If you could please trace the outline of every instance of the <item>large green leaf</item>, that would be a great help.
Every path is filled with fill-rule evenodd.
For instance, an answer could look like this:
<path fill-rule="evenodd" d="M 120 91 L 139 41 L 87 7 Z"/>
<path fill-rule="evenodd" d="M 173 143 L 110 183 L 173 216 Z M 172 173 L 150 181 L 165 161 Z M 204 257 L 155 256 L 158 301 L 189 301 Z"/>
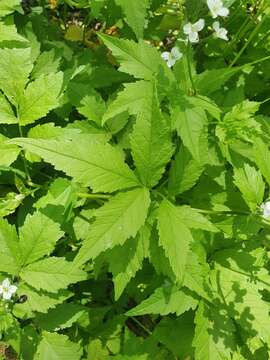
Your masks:
<path fill-rule="evenodd" d="M 20 10 L 21 8 L 21 0 L 1 0 L 0 5 L 0 16 L 2 17 L 10 14 L 16 10 Z"/>
<path fill-rule="evenodd" d="M 131 149 L 133 158 L 140 177 L 143 184 L 149 187 L 152 187 L 156 185 L 160 179 L 165 169 L 165 167 L 171 156 L 173 148 L 170 137 L 170 130 L 165 120 L 160 111 L 159 104 L 155 87 L 153 83 L 152 91 L 148 95 L 143 107 L 137 117 L 131 137 Z"/>
<path fill-rule="evenodd" d="M 42 117 L 44 117 L 51 110 L 55 108 L 59 105 L 59 96 L 63 81 L 63 73 L 59 72 L 55 74 L 42 75 L 28 85 L 24 93 L 24 95 L 19 103 L 19 121 L 21 125 L 25 125 L 30 124 Z"/>
<path fill-rule="evenodd" d="M 170 285 L 166 285 L 156 289 L 154 293 L 147 299 L 134 308 L 130 310 L 125 314 L 128 316 L 139 316 L 147 314 L 154 314 L 167 315 L 171 313 L 176 313 L 177 316 L 179 316 L 186 311 L 191 309 L 195 309 L 197 305 L 197 301 L 192 296 L 188 295 L 183 291 L 174 286 Z"/>
<path fill-rule="evenodd" d="M 95 192 L 112 192 L 116 190 L 135 186 L 139 184 L 134 174 L 125 163 L 123 158 L 120 152 L 109 144 L 103 144 L 96 141 L 89 141 L 89 138 L 74 139 L 73 141 L 59 140 L 40 140 L 24 138 L 12 139 L 12 143 L 15 143 L 27 150 L 42 157 L 46 161 L 54 165 L 56 169 L 64 171 L 68 175 L 74 178 L 74 180 L 86 186 L 91 186 Z"/>
<path fill-rule="evenodd" d="M 158 74 L 161 69 L 171 80 L 172 76 L 166 64 L 162 59 L 158 51 L 153 47 L 141 40 L 137 43 L 131 40 L 118 39 L 114 37 L 103 34 L 99 34 L 99 36 L 108 47 L 119 62 L 120 66 L 119 70 L 125 72 L 134 76 L 141 79 L 150 80 L 154 78 L 155 74 Z"/>
<path fill-rule="evenodd" d="M 6 272 L 15 275 L 17 275 L 20 269 L 20 264 L 21 260 L 19 244 L 17 235 L 15 227 L 9 224 L 7 220 L 0 219 L 0 271 Z"/>
<path fill-rule="evenodd" d="M 195 348 L 195 360 L 224 360 L 231 359 L 231 355 L 234 349 L 236 348 L 234 334 L 235 329 L 232 321 L 222 309 L 216 309 L 212 307 L 211 308 L 201 302 L 195 316 L 195 336 L 193 341 L 193 345 Z"/>
<path fill-rule="evenodd" d="M 137 233 L 144 223 L 146 218 L 150 202 L 149 191 L 143 187 L 123 193 L 120 193 L 110 199 L 110 201 L 97 210 L 95 213 L 96 218 L 90 229 L 88 236 L 74 261 L 75 263 L 80 265 L 91 259 L 97 257 L 100 253 L 117 245 L 123 245 L 128 238 L 135 237 Z"/>
<path fill-rule="evenodd" d="M 161 204 L 159 208 L 158 215 L 158 220 L 159 240 L 160 244 L 164 249 L 167 256 L 170 262 L 172 268 L 178 281 L 180 282 L 183 280 L 185 273 L 185 269 L 190 249 L 190 245 L 193 239 L 191 234 L 189 230 L 182 220 L 181 212 L 177 206 L 175 206 L 165 199 Z"/>
<path fill-rule="evenodd" d="M 23 225 L 20 229 L 19 233 L 20 237 L 21 258 L 22 266 L 25 266 L 29 264 L 38 260 L 44 256 L 50 254 L 59 239 L 64 234 L 60 230 L 60 226 L 56 223 L 46 216 L 39 212 L 36 212 L 32 215 L 28 215 Z"/>
<path fill-rule="evenodd" d="M 8 49 L 0 49 L 0 88 L 14 105 L 18 104 L 22 97 L 24 89 L 28 81 L 29 75 L 33 67 L 31 60 L 31 52 L 30 48 L 20 49 Z"/>
<path fill-rule="evenodd" d="M 145 23 L 145 19 L 147 11 L 147 9 L 150 5 L 150 0 L 142 0 L 132 1 L 120 0 L 116 0 L 116 4 L 120 6 L 121 7 L 127 22 L 132 29 L 136 35 L 137 39 L 139 39 L 143 38 L 144 27 Z"/>
<path fill-rule="evenodd" d="M 82 355 L 82 350 L 79 344 L 71 342 L 67 336 L 55 333 L 51 333 L 44 331 L 42 334 L 42 339 L 38 347 L 35 357 L 36 360 L 80 360 Z"/>
<path fill-rule="evenodd" d="M 269 148 L 260 138 L 256 138 L 254 141 L 254 155 L 256 163 L 263 176 L 264 176 L 269 186 L 270 184 L 270 153 Z"/>
<path fill-rule="evenodd" d="M 10 104 L 7 100 L 3 95 L 0 95 L 0 123 L 3 124 L 14 124 L 18 123 L 18 120 L 14 113 L 12 108 Z"/>

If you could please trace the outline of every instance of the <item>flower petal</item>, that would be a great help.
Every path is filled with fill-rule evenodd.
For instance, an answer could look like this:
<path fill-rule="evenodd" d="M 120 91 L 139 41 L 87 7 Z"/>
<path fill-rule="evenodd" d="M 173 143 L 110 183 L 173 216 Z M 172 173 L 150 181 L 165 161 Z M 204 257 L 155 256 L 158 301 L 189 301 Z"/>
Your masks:
<path fill-rule="evenodd" d="M 170 57 L 170 52 L 166 52 L 168 51 L 164 52 L 161 54 L 161 56 L 165 61 L 169 61 L 168 60 Z"/>
<path fill-rule="evenodd" d="M 189 35 L 189 41 L 192 43 L 198 43 L 199 39 L 198 33 L 196 32 L 191 32 Z"/>
<path fill-rule="evenodd" d="M 7 278 L 3 280 L 2 285 L 4 288 L 9 288 L 10 284 L 10 280 Z"/>
<path fill-rule="evenodd" d="M 215 31 L 218 32 L 220 28 L 220 24 L 219 21 L 215 21 L 212 26 Z"/>
<path fill-rule="evenodd" d="M 218 10 L 218 15 L 222 17 L 225 17 L 229 15 L 229 9 L 225 7 L 223 7 Z"/>
<path fill-rule="evenodd" d="M 12 296 L 12 293 L 8 292 L 4 292 L 3 295 L 3 299 L 6 300 L 10 300 Z"/>
<path fill-rule="evenodd" d="M 189 35 L 192 31 L 192 24 L 190 23 L 188 23 L 183 26 L 183 30 L 186 35 Z"/>
<path fill-rule="evenodd" d="M 173 57 L 177 60 L 179 60 L 183 55 L 179 49 L 177 48 L 179 47 L 174 47 L 171 49 L 171 53 Z"/>
<path fill-rule="evenodd" d="M 167 62 L 168 67 L 171 68 L 173 65 L 174 67 L 175 62 L 176 64 L 176 59 L 175 59 L 171 57 Z"/>
<path fill-rule="evenodd" d="M 17 290 L 17 286 L 13 285 L 12 284 L 9 288 L 9 292 L 12 294 L 14 294 Z"/>
<path fill-rule="evenodd" d="M 204 28 L 205 24 L 205 20 L 204 19 L 200 19 L 195 23 L 193 25 L 193 29 L 198 32 L 202 30 Z"/>

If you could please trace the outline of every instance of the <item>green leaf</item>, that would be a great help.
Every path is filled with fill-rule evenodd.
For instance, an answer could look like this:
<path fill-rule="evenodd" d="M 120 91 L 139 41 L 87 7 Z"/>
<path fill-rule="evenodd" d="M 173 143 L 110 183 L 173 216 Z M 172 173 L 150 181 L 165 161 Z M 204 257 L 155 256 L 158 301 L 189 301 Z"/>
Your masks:
<path fill-rule="evenodd" d="M 0 5 L 0 16 L 3 17 L 10 14 L 14 12 L 14 11 L 21 10 L 21 0 L 1 0 Z"/>
<path fill-rule="evenodd" d="M 156 289 L 154 293 L 147 299 L 134 308 L 130 310 L 125 314 L 128 316 L 139 316 L 147 314 L 159 314 L 164 316 L 174 312 L 178 316 L 191 309 L 195 309 L 197 305 L 197 300 L 193 299 L 190 295 L 187 295 L 184 291 L 180 290 L 175 286 L 169 284 Z"/>
<path fill-rule="evenodd" d="M 240 190 L 242 194 L 244 199 L 252 211 L 255 211 L 258 205 L 262 204 L 265 189 L 265 185 L 262 178 L 261 173 L 253 167 L 248 164 L 244 164 L 244 168 L 234 168 L 234 181 L 236 185 Z"/>
<path fill-rule="evenodd" d="M 134 161 L 141 180 L 144 185 L 148 187 L 154 187 L 159 181 L 172 154 L 173 147 L 170 137 L 170 130 L 159 109 L 159 104 L 155 87 L 153 83 L 152 91 L 148 94 L 147 101 L 145 101 L 143 109 L 140 112 L 135 123 L 131 137 L 131 150 Z"/>
<path fill-rule="evenodd" d="M 270 152 L 268 147 L 260 138 L 256 138 L 254 141 L 253 151 L 254 153 L 255 161 L 259 169 L 269 185 L 270 185 Z"/>
<path fill-rule="evenodd" d="M 63 72 L 59 72 L 55 74 L 42 75 L 38 78 L 29 84 L 26 89 L 24 95 L 19 103 L 19 124 L 24 125 L 30 124 L 44 116 L 59 105 L 59 97 L 60 91 L 62 87 L 63 81 Z"/>
<path fill-rule="evenodd" d="M 127 73 L 139 78 L 146 80 L 150 80 L 162 69 L 165 75 L 172 79 L 172 75 L 166 64 L 162 59 L 160 53 L 153 47 L 141 40 L 137 43 L 131 40 L 118 39 L 114 37 L 103 34 L 99 34 L 99 36 L 107 47 L 111 50 L 113 54 L 119 62 L 120 66 L 119 70 Z"/>
<path fill-rule="evenodd" d="M 85 308 L 83 306 L 73 303 L 66 303 L 58 305 L 56 308 L 49 310 L 48 314 L 41 314 L 37 315 L 36 320 L 38 326 L 45 330 L 50 331 L 57 331 L 57 329 L 64 329 L 69 328 L 80 319 L 83 315 L 87 313 Z"/>
<path fill-rule="evenodd" d="M 31 60 L 31 51 L 29 47 L 24 49 L 0 49 L 0 88 L 5 94 L 8 98 L 11 103 L 15 105 L 20 101 L 23 95 L 23 92 L 28 80 L 29 75 L 33 67 Z"/>
<path fill-rule="evenodd" d="M 181 210 L 179 210 L 179 207 L 175 206 L 165 199 L 161 204 L 159 208 L 158 215 L 158 221 L 159 239 L 160 245 L 164 248 L 166 255 L 175 274 L 177 280 L 180 282 L 184 279 L 185 269 L 191 242 L 193 241 L 192 236 L 189 230 L 183 222 L 181 215 Z"/>
<path fill-rule="evenodd" d="M 53 49 L 49 50 L 51 51 L 45 51 L 40 54 L 37 59 L 35 65 L 31 74 L 31 79 L 36 79 L 43 75 L 47 75 L 58 72 L 61 60 L 61 57 L 57 55 L 57 52 Z"/>
<path fill-rule="evenodd" d="M 80 104 L 77 108 L 78 112 L 83 115 L 89 120 L 93 120 L 96 124 L 101 125 L 101 121 L 106 108 L 105 105 L 104 101 L 100 95 L 96 92 L 93 91 L 93 94 L 90 94 L 86 96 L 81 100 Z"/>
<path fill-rule="evenodd" d="M 124 89 L 117 94 L 117 98 L 111 103 L 109 105 L 103 117 L 102 122 L 103 124 L 108 120 L 121 113 L 128 111 L 130 115 L 136 115 L 141 112 L 146 101 L 146 97 L 151 94 L 152 88 L 151 82 L 145 81 L 137 81 L 133 83 L 124 84 Z"/>
<path fill-rule="evenodd" d="M 177 206 L 178 213 L 182 220 L 181 220 L 188 228 L 195 229 L 203 230 L 211 232 L 218 232 L 219 230 L 204 216 L 198 211 L 188 206 L 179 206 L 178 208 Z"/>
<path fill-rule="evenodd" d="M 17 124 L 18 122 L 18 120 L 14 113 L 10 104 L 4 96 L 0 94 L 0 124 Z"/>
<path fill-rule="evenodd" d="M 89 139 L 81 139 L 77 142 L 75 137 L 74 141 L 57 140 L 39 140 L 23 138 L 12 139 L 12 142 L 21 146 L 25 149 L 44 158 L 44 160 L 54 165 L 57 170 L 63 171 L 68 175 L 74 178 L 74 180 L 85 186 L 91 186 L 94 192 L 113 192 L 120 189 L 123 189 L 139 185 L 139 183 L 134 174 L 125 163 L 123 158 L 120 152 L 109 144 L 103 144 L 95 141 L 89 142 Z"/>
<path fill-rule="evenodd" d="M 139 231 L 135 239 L 133 238 L 126 241 L 123 246 L 117 246 L 112 249 L 108 252 L 107 257 L 109 264 L 109 269 L 113 275 L 113 280 L 115 288 L 115 300 L 119 299 L 129 281 L 134 277 L 136 273 L 142 266 L 144 258 L 146 258 L 148 254 L 149 240 L 151 234 L 149 227 L 145 225 Z M 120 257 L 121 261 L 117 261 Z"/>
<path fill-rule="evenodd" d="M 148 9 L 150 5 L 150 1 L 148 0 L 138 0 L 134 2 L 128 2 L 124 0 L 116 0 L 116 4 L 120 6 L 126 18 L 126 20 L 128 24 L 132 29 L 136 35 L 136 36 L 138 40 L 143 38 L 143 35 L 146 15 L 147 13 L 147 9 Z"/>
<path fill-rule="evenodd" d="M 195 348 L 195 360 L 220 360 L 231 359 L 231 355 L 234 349 L 236 348 L 234 334 L 235 329 L 231 320 L 222 309 L 216 309 L 212 307 L 211 308 L 201 302 L 195 316 L 195 322 L 196 326 L 195 331 L 195 336 L 193 341 L 193 345 Z"/>
<path fill-rule="evenodd" d="M 42 339 L 38 347 L 37 352 L 35 356 L 35 360 L 80 360 L 82 355 L 82 350 L 79 344 L 73 343 L 69 339 L 66 335 L 62 335 L 55 333 L 51 333 L 44 331 L 42 334 Z"/>
<path fill-rule="evenodd" d="M 8 221 L 0 218 L 0 271 L 9 273 L 13 275 L 17 275 L 19 271 L 20 267 L 20 250 L 19 246 L 18 239 L 15 227 L 9 224 Z"/>
<path fill-rule="evenodd" d="M 26 301 L 22 303 L 17 303 L 14 305 L 13 312 L 16 317 L 21 318 L 28 318 L 34 316 L 34 312 L 45 313 L 51 308 L 53 308 L 64 301 L 68 298 L 71 297 L 72 293 L 66 290 L 62 290 L 55 294 L 46 292 L 41 290 L 37 291 L 31 287 L 26 284 L 20 284 L 17 293 L 19 297 L 26 297 Z"/>
<path fill-rule="evenodd" d="M 188 107 L 182 110 L 179 107 L 174 114 L 174 126 L 178 134 L 181 138 L 185 146 L 190 152 L 192 156 L 199 164 L 203 164 L 206 158 L 207 140 L 207 118 L 204 110 L 200 108 L 196 107 Z"/>
<path fill-rule="evenodd" d="M 60 226 L 46 216 L 39 212 L 36 212 L 32 215 L 27 216 L 23 226 L 21 227 L 19 232 L 21 253 L 22 253 L 21 258 L 22 266 L 25 266 L 51 253 L 55 246 L 57 241 L 62 237 L 63 233 L 60 229 Z"/>
<path fill-rule="evenodd" d="M 169 174 L 169 192 L 173 195 L 178 195 L 192 188 L 196 183 L 204 170 L 204 166 L 200 163 L 194 160 L 187 148 L 182 144 L 175 157 L 174 161 L 172 163 Z"/>
<path fill-rule="evenodd" d="M 0 22 L 0 42 L 7 42 L 12 41 L 28 43 L 28 40 L 17 33 L 17 30 L 15 25 L 11 23 L 11 24 Z M 0 10 L 1 13 L 1 8 Z"/>
<path fill-rule="evenodd" d="M 20 152 L 20 149 L 15 145 L 9 144 L 8 141 L 9 139 L 0 134 L 0 166 L 10 166 L 17 158 Z M 1 107 L 1 103 L 0 105 Z"/>
<path fill-rule="evenodd" d="M 21 278 L 25 281 L 31 286 L 38 290 L 42 289 L 49 292 L 56 293 L 58 290 L 67 288 L 70 284 L 78 282 L 86 279 L 86 274 L 81 270 L 74 266 L 74 264 L 65 260 L 64 258 L 56 257 L 52 257 L 42 260 L 38 261 L 29 265 L 23 269 L 20 273 Z"/>
<path fill-rule="evenodd" d="M 88 236 L 74 261 L 76 265 L 80 265 L 91 259 L 97 257 L 100 253 L 117 245 L 123 245 L 128 238 L 135 237 L 140 228 L 142 227 L 145 221 L 150 203 L 149 191 L 144 188 L 140 188 L 123 193 L 119 193 L 112 198 L 94 213 L 96 218 L 90 229 Z"/>

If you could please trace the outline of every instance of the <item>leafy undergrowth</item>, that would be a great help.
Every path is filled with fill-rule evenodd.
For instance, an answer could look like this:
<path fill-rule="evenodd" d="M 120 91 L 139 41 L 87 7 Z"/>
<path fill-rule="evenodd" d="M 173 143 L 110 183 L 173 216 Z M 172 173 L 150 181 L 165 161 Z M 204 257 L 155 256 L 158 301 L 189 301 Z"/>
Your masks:
<path fill-rule="evenodd" d="M 101 360 L 113 357 L 119 360 L 242 360 L 267 360 L 270 356 L 270 275 L 269 271 L 270 215 L 269 187 L 270 183 L 270 119 L 269 115 L 270 61 L 270 9 L 268 0 L 186 0 L 59 0 L 41 1 L 0 0 L 0 343 L 0 358 L 11 360 Z"/>

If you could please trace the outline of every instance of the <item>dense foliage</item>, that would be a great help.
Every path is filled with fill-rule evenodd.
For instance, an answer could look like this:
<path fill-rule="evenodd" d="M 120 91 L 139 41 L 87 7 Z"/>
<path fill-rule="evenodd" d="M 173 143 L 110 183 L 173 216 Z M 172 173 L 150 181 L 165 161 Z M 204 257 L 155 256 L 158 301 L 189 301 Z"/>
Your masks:
<path fill-rule="evenodd" d="M 270 233 L 270 152 L 268 144 L 270 137 L 269 97 L 270 77 L 270 4 L 267 0 L 50 0 L 0 0 L 0 336 L 0 358 L 28 360 L 102 360 L 111 357 L 120 360 L 244 360 L 265 360 L 270 358 L 270 278 L 269 255 Z"/>

